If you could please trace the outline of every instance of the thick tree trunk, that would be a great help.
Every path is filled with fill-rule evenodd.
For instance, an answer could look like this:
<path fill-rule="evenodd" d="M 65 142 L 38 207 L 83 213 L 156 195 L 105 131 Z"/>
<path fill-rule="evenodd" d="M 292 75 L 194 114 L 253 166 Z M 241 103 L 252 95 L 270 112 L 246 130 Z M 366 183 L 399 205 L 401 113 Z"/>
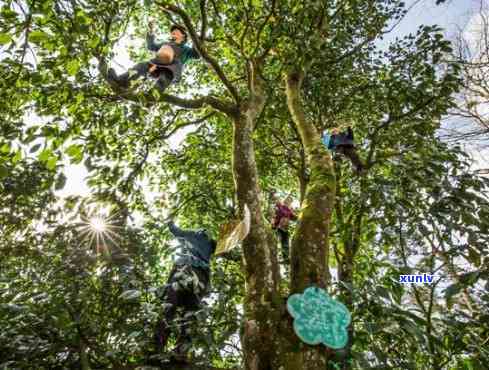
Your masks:
<path fill-rule="evenodd" d="M 300 97 L 300 90 L 303 78 L 303 72 L 290 72 L 286 77 L 287 99 L 289 109 L 299 132 L 306 156 L 306 164 L 310 171 L 310 176 L 296 231 L 292 239 L 291 250 L 291 293 L 302 293 L 305 288 L 314 285 L 326 289 L 328 273 L 328 247 L 329 227 L 332 210 L 334 206 L 335 188 L 335 180 L 333 163 L 330 155 L 321 143 L 320 136 L 314 125 L 305 118 Z M 286 360 L 284 369 L 322 370 L 326 368 L 327 360 L 327 350 L 323 345 L 311 346 L 299 343 L 290 325 L 286 336 L 289 343 L 296 343 L 295 348 L 292 352 L 283 354 Z"/>
<path fill-rule="evenodd" d="M 278 320 L 278 314 L 281 303 L 278 287 L 279 274 L 275 243 L 271 230 L 265 225 L 261 207 L 257 168 L 255 160 L 254 146 L 252 136 L 255 120 L 264 107 L 264 99 L 261 81 L 256 80 L 253 65 L 250 69 L 250 85 L 252 93 L 250 98 L 241 105 L 239 114 L 234 117 L 233 152 L 233 171 L 239 208 L 242 216 L 245 204 L 249 208 L 251 215 L 251 226 L 249 234 L 243 243 L 244 261 L 246 285 L 246 293 L 244 309 L 244 328 L 242 337 L 245 365 L 246 370 L 267 370 L 278 369 L 276 358 L 276 346 L 274 340 L 277 336 L 276 324 Z"/>
<path fill-rule="evenodd" d="M 291 256 L 292 263 L 291 270 L 291 293 L 301 292 L 308 286 L 315 285 L 325 288 L 328 271 L 327 261 L 328 255 L 328 248 L 329 226 L 332 210 L 334 206 L 335 188 L 335 180 L 333 163 L 331 157 L 320 140 L 320 135 L 313 124 L 305 119 L 300 97 L 300 92 L 303 76 L 302 72 L 294 72 L 287 75 L 287 97 L 289 109 L 300 134 L 306 155 L 306 163 L 310 170 L 310 177 L 297 228 L 292 241 Z"/>
<path fill-rule="evenodd" d="M 279 278 L 275 242 L 270 230 L 266 228 L 261 210 L 260 193 L 252 137 L 252 127 L 253 121 L 248 113 L 237 118 L 234 123 L 233 152 L 233 169 L 240 213 L 242 213 L 245 205 L 249 208 L 251 215 L 251 225 L 250 232 L 243 244 L 246 285 L 244 330 L 242 338 L 246 370 L 264 370 L 273 369 L 272 364 L 274 350 L 272 339 L 275 335 L 275 324 L 273 317 L 277 307 L 280 302 L 278 287 Z"/>
<path fill-rule="evenodd" d="M 301 163 L 300 161 L 299 180 L 300 202 L 301 206 L 303 202 L 304 202 L 309 179 L 307 172 L 306 160 L 305 155 L 304 149 L 300 150 Z"/>

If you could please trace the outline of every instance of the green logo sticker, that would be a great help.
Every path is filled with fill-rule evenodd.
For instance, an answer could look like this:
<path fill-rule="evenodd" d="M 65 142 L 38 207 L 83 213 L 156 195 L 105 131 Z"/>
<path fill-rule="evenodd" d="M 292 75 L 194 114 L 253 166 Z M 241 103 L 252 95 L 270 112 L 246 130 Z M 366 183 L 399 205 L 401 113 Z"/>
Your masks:
<path fill-rule="evenodd" d="M 343 348 L 346 344 L 348 339 L 347 328 L 351 321 L 351 315 L 347 308 L 341 303 L 331 298 L 324 289 L 314 287 L 310 287 L 305 290 L 303 294 L 295 294 L 289 297 L 287 303 L 287 308 L 289 312 L 294 319 L 293 327 L 296 334 L 303 342 L 312 345 L 322 343 L 330 348 L 337 349 Z"/>

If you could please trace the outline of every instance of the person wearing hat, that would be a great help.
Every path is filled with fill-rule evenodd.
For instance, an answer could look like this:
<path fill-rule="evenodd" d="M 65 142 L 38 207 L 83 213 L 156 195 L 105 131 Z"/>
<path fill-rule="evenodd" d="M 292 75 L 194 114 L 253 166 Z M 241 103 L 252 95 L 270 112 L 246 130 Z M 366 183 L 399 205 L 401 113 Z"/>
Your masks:
<path fill-rule="evenodd" d="M 176 24 L 172 25 L 170 29 L 170 40 L 165 42 L 156 42 L 154 34 L 154 23 L 150 22 L 147 37 L 147 48 L 155 53 L 155 57 L 149 61 L 142 62 L 135 65 L 129 71 L 118 76 L 113 68 L 110 68 L 108 72 L 108 79 L 113 82 L 124 88 L 128 88 L 130 81 L 140 78 L 148 74 L 156 79 L 156 84 L 162 93 L 172 82 L 178 82 L 182 74 L 184 65 L 191 59 L 198 59 L 200 56 L 195 48 L 186 45 L 187 35 L 185 28 Z"/>
<path fill-rule="evenodd" d="M 179 362 L 185 362 L 192 341 L 190 327 L 195 320 L 195 312 L 199 310 L 201 302 L 208 290 L 210 279 L 210 260 L 215 251 L 217 243 L 210 236 L 208 230 L 200 229 L 196 231 L 180 229 L 170 220 L 167 224 L 171 233 L 176 237 L 179 243 L 175 257 L 175 261 L 166 285 L 162 298 L 164 308 L 156 327 L 155 336 L 155 341 L 157 352 L 164 351 L 172 329 L 177 310 L 182 310 L 181 316 L 184 320 L 178 325 L 176 346 L 172 357 Z"/>

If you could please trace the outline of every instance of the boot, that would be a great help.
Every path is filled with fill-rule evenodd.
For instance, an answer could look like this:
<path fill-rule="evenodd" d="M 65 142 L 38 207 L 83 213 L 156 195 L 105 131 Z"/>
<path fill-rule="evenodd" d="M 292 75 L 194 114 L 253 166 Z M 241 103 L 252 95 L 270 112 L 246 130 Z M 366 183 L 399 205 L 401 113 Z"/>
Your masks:
<path fill-rule="evenodd" d="M 108 80 L 124 88 L 128 88 L 129 86 L 129 76 L 127 72 L 119 76 L 117 74 L 113 68 L 108 69 Z"/>
<path fill-rule="evenodd" d="M 186 331 L 183 336 L 178 339 L 175 347 L 171 354 L 171 358 L 174 362 L 186 364 L 190 363 L 189 354 L 191 346 L 191 339 L 188 335 L 188 332 Z"/>

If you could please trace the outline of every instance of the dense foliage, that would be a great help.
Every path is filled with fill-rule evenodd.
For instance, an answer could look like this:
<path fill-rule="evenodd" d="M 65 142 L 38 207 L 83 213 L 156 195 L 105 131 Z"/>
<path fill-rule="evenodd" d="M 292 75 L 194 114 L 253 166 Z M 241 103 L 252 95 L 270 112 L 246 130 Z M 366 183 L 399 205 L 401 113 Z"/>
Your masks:
<path fill-rule="evenodd" d="M 217 237 L 220 224 L 239 215 L 233 168 L 233 129 L 229 119 L 230 101 L 241 107 L 248 104 L 250 64 L 261 62 L 259 73 L 265 82 L 266 100 L 254 126 L 253 137 L 264 214 L 270 206 L 267 192 L 293 193 L 299 203 L 312 180 L 301 137 L 287 108 L 282 76 L 298 65 L 306 67 L 302 93 L 306 118 L 319 131 L 339 125 L 353 126 L 361 158 L 366 164 L 367 174 L 357 177 L 345 159 L 335 161 L 336 190 L 327 261 L 316 261 L 330 269 L 329 291 L 348 306 L 352 313 L 351 340 L 344 350 L 328 351 L 330 368 L 471 369 L 489 368 L 489 218 L 488 179 L 473 172 L 468 156 L 459 146 L 449 146 L 436 135 L 443 115 L 457 103 L 453 97 L 460 87 L 460 67 L 444 58 L 452 49 L 438 27 L 428 25 L 382 49 L 377 42 L 406 11 L 402 2 L 392 0 L 266 1 L 181 1 L 178 8 L 172 2 L 48 0 L 5 1 L 1 4 L 0 37 L 0 200 L 0 368 L 114 368 L 143 363 L 160 307 L 161 288 L 171 266 L 171 238 L 163 223 L 162 208 L 170 207 L 183 227 L 206 227 Z M 128 37 L 139 41 L 129 52 L 134 62 L 149 57 L 142 44 L 149 16 L 155 16 L 164 33 L 172 20 L 195 25 L 195 35 L 207 57 L 186 67 L 186 78 L 163 95 L 153 89 L 151 80 L 141 82 L 128 92 L 118 90 L 105 81 L 106 67 L 118 48 L 128 47 Z M 235 256 L 213 260 L 212 291 L 201 311 L 194 349 L 195 362 L 220 368 L 242 367 L 244 355 L 240 340 L 246 288 L 243 262 Z M 65 187 L 70 164 L 84 163 L 92 196 L 58 198 L 55 193 Z M 112 232 L 102 240 L 85 224 L 99 210 L 109 216 Z M 434 283 L 426 285 L 401 285 L 399 275 L 434 274 Z M 279 289 L 285 301 L 289 291 L 288 274 L 283 274 Z M 175 135 L 190 130 L 180 145 L 172 145 Z"/>

